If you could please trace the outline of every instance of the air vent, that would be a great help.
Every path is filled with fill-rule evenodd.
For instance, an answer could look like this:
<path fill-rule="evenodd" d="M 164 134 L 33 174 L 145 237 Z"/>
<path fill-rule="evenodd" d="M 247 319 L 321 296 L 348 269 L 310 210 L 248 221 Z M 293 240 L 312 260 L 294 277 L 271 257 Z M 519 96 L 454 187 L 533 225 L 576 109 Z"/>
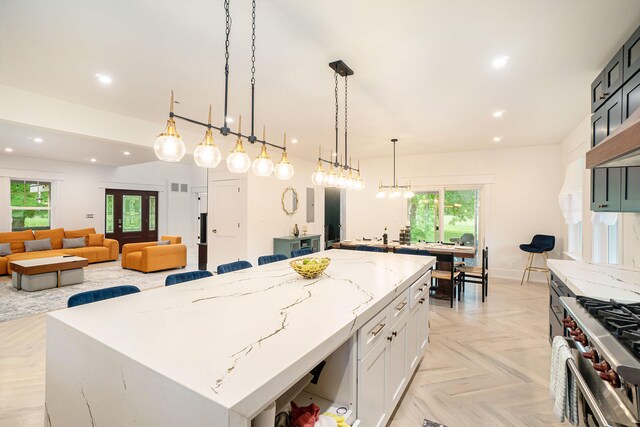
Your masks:
<path fill-rule="evenodd" d="M 180 184 L 180 191 L 183 192 L 188 192 L 188 184 Z"/>
<path fill-rule="evenodd" d="M 181 191 L 179 189 L 180 184 L 176 183 L 171 183 L 171 191 L 173 192 L 177 192 Z"/>

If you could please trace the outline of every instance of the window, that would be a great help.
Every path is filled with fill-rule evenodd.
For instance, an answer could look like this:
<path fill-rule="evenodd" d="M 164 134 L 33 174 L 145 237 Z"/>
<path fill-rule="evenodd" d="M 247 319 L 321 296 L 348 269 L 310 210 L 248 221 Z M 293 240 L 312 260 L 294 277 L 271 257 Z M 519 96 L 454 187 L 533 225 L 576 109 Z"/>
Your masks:
<path fill-rule="evenodd" d="M 17 231 L 29 229 L 51 229 L 51 183 L 47 182 L 20 180 L 11 180 L 10 185 L 10 202 L 12 223 L 11 228 L 12 231 Z"/>
<path fill-rule="evenodd" d="M 114 202 L 115 202 L 113 194 L 106 194 L 106 225 L 105 229 L 107 234 L 111 234 L 114 233 L 115 226 L 114 223 Z"/>

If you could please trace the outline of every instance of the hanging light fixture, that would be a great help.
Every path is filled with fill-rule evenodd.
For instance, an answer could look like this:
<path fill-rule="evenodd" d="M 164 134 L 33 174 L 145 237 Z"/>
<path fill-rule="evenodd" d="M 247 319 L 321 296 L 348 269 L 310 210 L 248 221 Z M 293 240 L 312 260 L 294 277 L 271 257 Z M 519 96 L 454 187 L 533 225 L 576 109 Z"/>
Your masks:
<path fill-rule="evenodd" d="M 348 152 L 348 76 L 355 74 L 343 61 L 339 60 L 328 64 L 334 70 L 335 90 L 334 88 L 335 100 L 335 143 L 336 155 L 334 160 L 332 151 L 332 156 L 327 160 L 322 158 L 320 152 L 318 160 L 318 167 L 311 177 L 314 185 L 323 185 L 327 187 L 335 187 L 349 189 L 361 189 L 363 186 L 359 165 L 357 170 L 351 166 L 351 161 L 347 165 Z M 339 150 L 339 118 L 338 85 L 338 76 L 344 77 L 345 85 L 345 107 L 344 126 L 345 130 L 344 137 L 345 144 L 344 159 L 345 163 L 342 163 L 342 157 L 338 160 L 337 154 Z M 321 163 L 329 163 L 329 171 L 325 173 Z M 354 177 L 354 171 L 357 172 L 357 177 Z"/>
<path fill-rule="evenodd" d="M 376 196 L 378 198 L 383 198 L 387 195 L 385 190 L 389 190 L 389 198 L 394 199 L 403 196 L 408 199 L 413 197 L 415 194 L 411 189 L 410 183 L 407 185 L 398 185 L 396 174 L 396 147 L 397 139 L 390 139 L 393 144 L 393 185 L 384 185 L 380 182 Z"/>
<path fill-rule="evenodd" d="M 194 151 L 194 160 L 197 165 L 201 167 L 212 168 L 217 167 L 221 160 L 221 154 L 219 149 L 213 139 L 211 127 L 211 115 L 212 107 L 210 104 L 208 115 L 208 127 L 205 133 L 205 137 L 203 139 Z"/>
<path fill-rule="evenodd" d="M 273 173 L 274 169 L 274 165 L 267 153 L 266 144 L 263 143 L 260 155 L 254 160 L 252 167 L 253 173 L 257 176 L 264 177 L 269 176 Z M 263 127 L 263 140 L 265 140 L 265 127 Z"/>
<path fill-rule="evenodd" d="M 287 157 L 286 146 L 286 131 L 284 137 L 284 141 L 283 146 L 284 148 L 281 160 L 275 167 L 274 174 L 278 180 L 288 180 L 292 178 L 294 174 L 294 170 Z"/>
<path fill-rule="evenodd" d="M 175 123 L 173 116 L 174 95 L 172 89 L 171 93 L 170 104 L 170 114 L 165 131 L 159 134 L 154 144 L 154 151 L 159 160 L 170 162 L 179 162 L 184 156 L 186 149 L 181 137 L 177 132 Z"/>
<path fill-rule="evenodd" d="M 169 117 L 166 130 L 158 136 L 154 144 L 154 151 L 159 160 L 177 162 L 181 160 L 185 153 L 185 145 L 176 129 L 175 122 L 176 118 L 207 128 L 204 138 L 194 151 L 194 159 L 197 165 L 202 167 L 213 168 L 219 164 L 221 159 L 220 151 L 213 140 L 212 129 L 218 130 L 223 136 L 232 135 L 237 135 L 235 148 L 227 158 L 227 166 L 230 171 L 236 173 L 245 173 L 252 167 L 252 163 L 242 144 L 242 138 L 246 139 L 252 144 L 258 142 L 262 144 L 260 155 L 253 161 L 253 171 L 256 176 L 270 176 L 274 170 L 273 163 L 267 153 L 267 145 L 283 151 L 280 170 L 281 179 L 289 179 L 293 174 L 293 168 L 287 159 L 286 146 L 280 146 L 266 142 L 263 131 L 263 140 L 259 140 L 254 134 L 255 78 L 255 34 L 256 0 L 252 0 L 251 89 L 251 135 L 247 136 L 241 133 L 241 118 L 239 118 L 238 133 L 232 132 L 227 124 L 233 121 L 229 118 L 228 111 L 229 77 L 229 38 L 231 29 L 230 0 L 224 0 L 224 6 L 226 19 L 225 38 L 225 62 L 224 71 L 225 75 L 224 94 L 223 124 L 220 128 L 211 124 L 211 105 L 209 109 L 208 123 L 204 123 L 190 118 L 174 114 L 174 99 L 173 90 L 171 93 Z"/>
<path fill-rule="evenodd" d="M 318 167 L 317 167 L 316 171 L 312 174 L 312 180 L 313 184 L 317 186 L 324 185 L 325 181 L 326 175 L 323 168 L 321 156 L 321 147 L 319 147 Z"/>
<path fill-rule="evenodd" d="M 235 147 L 234 148 L 227 158 L 226 162 L 229 171 L 235 173 L 244 173 L 248 171 L 251 166 L 251 161 L 248 155 L 244 149 L 242 142 L 242 138 L 238 136 Z M 238 134 L 241 135 L 241 128 L 242 118 L 240 115 L 239 119 L 238 130 Z"/>

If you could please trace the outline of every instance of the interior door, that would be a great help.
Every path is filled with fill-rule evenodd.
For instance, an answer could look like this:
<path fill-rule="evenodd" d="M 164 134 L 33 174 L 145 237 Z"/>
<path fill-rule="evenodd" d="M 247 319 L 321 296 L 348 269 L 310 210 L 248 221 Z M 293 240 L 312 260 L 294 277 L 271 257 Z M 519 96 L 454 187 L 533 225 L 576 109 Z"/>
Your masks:
<path fill-rule="evenodd" d="M 341 193 L 339 188 L 325 188 L 325 249 L 331 246 L 333 243 L 341 240 Z"/>
<path fill-rule="evenodd" d="M 121 249 L 124 244 L 152 241 L 158 241 L 157 225 L 158 221 L 158 191 L 142 191 L 111 189 L 105 189 L 105 236 L 118 241 Z"/>
<path fill-rule="evenodd" d="M 239 260 L 240 254 L 241 196 L 240 191 L 240 180 L 227 180 L 225 181 L 215 181 L 210 184 L 213 190 L 212 195 L 212 202 L 209 210 L 208 217 L 211 240 L 208 244 L 211 254 L 209 258 L 211 267 L 216 267 L 221 264 Z"/>

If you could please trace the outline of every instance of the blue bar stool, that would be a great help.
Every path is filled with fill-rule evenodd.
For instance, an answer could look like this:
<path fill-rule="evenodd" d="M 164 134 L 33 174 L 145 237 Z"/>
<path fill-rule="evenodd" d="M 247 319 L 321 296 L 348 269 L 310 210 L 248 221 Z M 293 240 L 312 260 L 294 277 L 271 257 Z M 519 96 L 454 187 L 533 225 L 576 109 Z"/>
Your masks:
<path fill-rule="evenodd" d="M 218 275 L 249 268 L 253 265 L 247 261 L 241 260 L 234 262 L 217 266 L 217 273 Z"/>
<path fill-rule="evenodd" d="M 530 274 L 531 271 L 543 272 L 546 274 L 547 282 L 550 283 L 549 272 L 546 262 L 548 258 L 547 252 L 553 250 L 555 246 L 555 236 L 547 235 L 534 235 L 530 244 L 522 244 L 519 246 L 521 250 L 529 253 L 529 257 L 527 265 L 523 273 L 521 284 L 522 286 L 526 274 L 528 283 Z M 533 266 L 536 254 L 542 254 L 545 262 L 545 267 L 539 267 Z"/>
<path fill-rule="evenodd" d="M 68 307 L 73 307 L 77 306 L 109 299 L 140 292 L 140 289 L 135 286 L 127 285 L 118 286 L 82 292 L 71 296 L 68 300 Z"/>
<path fill-rule="evenodd" d="M 188 272 L 173 274 L 169 275 L 165 280 L 165 286 L 168 286 L 186 282 L 213 276 L 211 272 L 204 270 L 197 270 Z"/>
<path fill-rule="evenodd" d="M 309 255 L 311 255 L 313 252 L 311 248 L 304 248 L 296 250 L 295 250 L 291 252 L 292 258 Z"/>
<path fill-rule="evenodd" d="M 281 254 L 276 254 L 272 255 L 260 256 L 258 259 L 258 264 L 261 265 L 267 264 L 284 260 L 288 259 L 287 255 Z"/>

